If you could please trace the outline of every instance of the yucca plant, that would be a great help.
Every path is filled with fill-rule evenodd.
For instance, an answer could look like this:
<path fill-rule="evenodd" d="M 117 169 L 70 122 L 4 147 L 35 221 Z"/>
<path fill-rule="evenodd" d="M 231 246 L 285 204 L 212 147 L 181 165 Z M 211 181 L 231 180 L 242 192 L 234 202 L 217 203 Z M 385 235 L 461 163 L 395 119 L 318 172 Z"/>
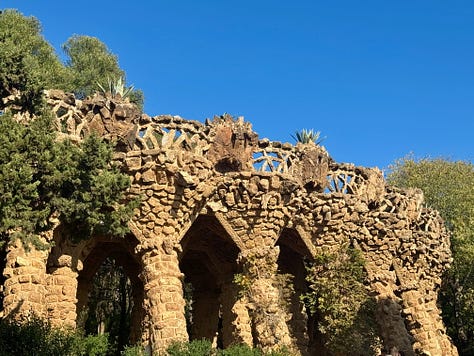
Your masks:
<path fill-rule="evenodd" d="M 305 129 L 300 130 L 302 131 L 297 131 L 296 130 L 295 135 L 291 135 L 293 139 L 294 139 L 298 142 L 305 144 L 312 142 L 314 143 L 319 146 L 324 139 L 320 137 L 320 131 L 314 131 L 313 129 L 309 130 Z"/>
<path fill-rule="evenodd" d="M 102 86 L 99 82 L 97 84 L 100 89 L 101 93 L 105 96 L 110 95 L 114 98 L 119 96 L 124 99 L 130 96 L 134 89 L 133 85 L 126 87 L 123 77 L 119 77 L 115 79 L 109 77 L 107 80 L 107 87 Z"/>

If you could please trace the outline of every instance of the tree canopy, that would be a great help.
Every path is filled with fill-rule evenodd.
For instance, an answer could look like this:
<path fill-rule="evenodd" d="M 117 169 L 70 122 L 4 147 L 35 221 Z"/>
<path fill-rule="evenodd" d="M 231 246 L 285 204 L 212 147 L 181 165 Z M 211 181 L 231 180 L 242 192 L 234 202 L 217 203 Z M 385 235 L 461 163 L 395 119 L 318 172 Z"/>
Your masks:
<path fill-rule="evenodd" d="M 55 53 L 53 48 L 41 35 L 41 27 L 39 21 L 33 17 L 26 17 L 14 10 L 5 10 L 0 15 L 0 97 L 4 100 L 0 101 L 0 109 L 4 108 L 7 96 L 15 96 L 14 103 L 23 109 L 36 107 L 41 99 L 43 88 L 49 88 L 66 89 L 64 85 L 66 81 L 67 72 Z"/>
<path fill-rule="evenodd" d="M 393 164 L 387 178 L 390 183 L 402 187 L 415 187 L 423 190 L 426 203 L 439 211 L 451 233 L 451 242 L 454 261 L 452 266 L 444 278 L 440 296 L 442 314 L 449 333 L 458 348 L 461 355 L 472 355 L 474 351 L 474 165 L 469 162 L 451 160 L 439 158 L 433 159 L 428 158 L 418 159 L 410 156 L 399 160 Z"/>
<path fill-rule="evenodd" d="M 110 53 L 104 44 L 97 39 L 85 36 L 73 36 L 64 46 L 69 59 L 65 64 L 61 63 L 52 46 L 42 37 L 40 23 L 33 17 L 26 17 L 15 10 L 0 11 L 0 214 L 0 244 L 20 238 L 25 245 L 45 246 L 37 236 L 50 229 L 59 220 L 73 238 L 86 238 L 94 234 L 124 235 L 127 230 L 127 222 L 132 214 L 134 203 L 125 201 L 124 194 L 130 183 L 128 176 L 122 173 L 112 163 L 113 146 L 94 136 L 88 136 L 79 144 L 66 140 L 58 140 L 52 124 L 52 114 L 44 103 L 43 94 L 44 89 L 61 89 L 71 91 L 78 95 L 92 95 L 99 82 L 105 83 L 112 77 L 117 75 L 122 79 L 125 75 L 118 65 L 117 57 Z M 23 113 L 21 124 L 14 114 Z"/>
<path fill-rule="evenodd" d="M 89 136 L 81 144 L 77 145 L 68 140 L 57 141 L 51 123 L 51 118 L 46 112 L 39 116 L 28 125 L 16 122 L 9 113 L 0 116 L 0 234 L 2 243 L 20 237 L 24 243 L 41 247 L 38 234 L 51 228 L 53 223 L 52 217 L 58 217 L 65 227 L 70 227 L 71 238 L 85 238 L 97 233 L 108 233 L 116 235 L 124 235 L 127 231 L 126 222 L 130 219 L 134 205 L 130 203 L 121 204 L 124 198 L 124 193 L 130 184 L 128 176 L 124 175 L 112 163 L 112 147 L 95 136 Z"/>
<path fill-rule="evenodd" d="M 120 68 L 117 56 L 110 52 L 106 45 L 95 37 L 74 35 L 62 46 L 67 58 L 63 64 L 52 47 L 41 34 L 41 26 L 37 18 L 24 16 L 16 10 L 8 9 L 0 13 L 0 99 L 0 110 L 9 105 L 15 105 L 18 110 L 31 111 L 38 107 L 44 89 L 60 89 L 73 92 L 80 98 L 91 95 L 100 88 L 98 84 L 105 85 L 110 79 L 116 80 L 125 78 L 125 72 Z M 131 101 L 142 107 L 143 103 L 143 93 L 139 90 L 134 90 L 130 96 Z"/>

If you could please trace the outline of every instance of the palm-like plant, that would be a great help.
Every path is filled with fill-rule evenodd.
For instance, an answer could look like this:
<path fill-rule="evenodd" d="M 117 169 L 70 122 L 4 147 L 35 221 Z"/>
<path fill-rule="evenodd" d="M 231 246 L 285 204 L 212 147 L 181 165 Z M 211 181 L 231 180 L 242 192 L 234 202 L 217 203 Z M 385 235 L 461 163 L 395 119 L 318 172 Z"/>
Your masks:
<path fill-rule="evenodd" d="M 295 135 L 291 135 L 296 141 L 305 144 L 312 142 L 314 143 L 319 146 L 324 139 L 319 136 L 321 135 L 320 131 L 314 131 L 313 129 L 309 130 L 305 129 L 300 130 L 302 131 L 297 131 L 296 130 Z"/>
<path fill-rule="evenodd" d="M 108 82 L 106 87 L 102 86 L 99 82 L 97 84 L 101 91 L 104 96 L 110 95 L 114 98 L 119 96 L 124 99 L 130 96 L 134 89 L 133 85 L 126 87 L 123 77 L 119 77 L 115 79 L 109 78 L 107 80 Z"/>

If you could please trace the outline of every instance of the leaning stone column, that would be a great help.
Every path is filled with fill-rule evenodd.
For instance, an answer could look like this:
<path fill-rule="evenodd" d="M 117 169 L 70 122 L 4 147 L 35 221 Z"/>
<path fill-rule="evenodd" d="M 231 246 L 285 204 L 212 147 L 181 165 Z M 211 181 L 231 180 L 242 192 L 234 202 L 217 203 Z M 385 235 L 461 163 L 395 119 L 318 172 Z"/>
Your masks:
<path fill-rule="evenodd" d="M 408 327 L 415 341 L 413 345 L 416 354 L 425 354 L 445 356 L 457 356 L 458 352 L 452 344 L 444 331 L 444 326 L 442 322 L 439 310 L 436 304 L 436 295 L 433 293 L 430 294 L 421 292 L 416 288 L 404 290 L 402 293 L 403 305 L 403 312 L 405 313 Z"/>
<path fill-rule="evenodd" d="M 46 263 L 49 251 L 47 250 L 38 250 L 31 246 L 27 252 L 23 247 L 19 240 L 10 247 L 9 245 L 6 260 L 6 265 L 3 274 L 6 279 L 4 285 L 3 316 L 18 319 L 29 316 L 33 314 L 42 318 L 46 316 L 46 305 L 45 301 L 46 287 Z"/>
<path fill-rule="evenodd" d="M 176 249 L 170 248 L 164 248 L 160 246 L 145 251 L 142 256 L 143 266 L 143 271 L 140 276 L 144 285 L 144 310 L 145 316 L 142 329 L 142 341 L 151 353 L 160 352 L 164 350 L 172 341 L 184 341 L 188 340 L 184 311 L 185 303 L 183 295 L 182 282 L 183 275 L 180 271 L 178 258 Z"/>
<path fill-rule="evenodd" d="M 223 346 L 228 347 L 234 344 L 246 344 L 250 346 L 253 346 L 251 323 L 249 313 L 246 306 L 249 301 L 245 295 L 239 296 L 239 288 L 232 281 L 222 284 L 220 300 L 222 307 L 223 331 L 222 329 Z"/>
<path fill-rule="evenodd" d="M 240 257 L 243 263 L 244 272 L 243 276 L 247 279 L 248 283 L 244 282 L 242 287 L 244 288 L 249 301 L 249 313 L 251 317 L 253 335 L 254 339 L 258 346 L 265 350 L 271 350 L 283 345 L 291 347 L 294 345 L 286 322 L 291 318 L 284 305 L 283 290 L 283 285 L 276 279 L 278 266 L 277 261 L 279 250 L 278 246 L 271 249 L 255 249 L 246 253 L 241 253 Z"/>

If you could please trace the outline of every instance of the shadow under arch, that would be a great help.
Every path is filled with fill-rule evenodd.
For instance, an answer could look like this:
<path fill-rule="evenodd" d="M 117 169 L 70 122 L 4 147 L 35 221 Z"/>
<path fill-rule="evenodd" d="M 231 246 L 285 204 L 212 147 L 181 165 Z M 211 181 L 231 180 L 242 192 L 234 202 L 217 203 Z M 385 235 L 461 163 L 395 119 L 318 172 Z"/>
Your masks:
<path fill-rule="evenodd" d="M 308 348 L 311 341 L 312 327 L 314 323 L 301 300 L 301 296 L 307 292 L 308 288 L 306 279 L 307 273 L 305 263 L 313 260 L 310 249 L 300 235 L 297 230 L 290 228 L 284 228 L 275 245 L 279 247 L 280 251 L 277 261 L 279 274 L 289 277 L 291 281 L 293 292 L 286 302 L 289 314 L 291 315 L 291 319 L 287 322 L 291 335 L 295 340 L 299 351 L 304 355 L 308 352 Z"/>
<path fill-rule="evenodd" d="M 141 336 L 141 326 L 144 315 L 143 305 L 144 297 L 144 288 L 143 283 L 139 277 L 142 270 L 142 266 L 133 252 L 133 248 L 136 241 L 132 235 L 128 235 L 123 238 L 98 238 L 92 247 L 87 248 L 86 255 L 83 259 L 83 269 L 79 273 L 78 277 L 77 300 L 77 314 L 79 319 L 87 310 L 91 290 L 94 277 L 106 260 L 113 260 L 116 266 L 121 267 L 131 286 L 131 295 L 130 302 L 132 306 L 130 314 L 130 326 L 128 332 L 128 338 L 125 332 L 126 343 L 133 344 L 139 341 Z M 79 320 L 84 323 L 86 320 Z"/>
<path fill-rule="evenodd" d="M 241 271 L 237 261 L 240 250 L 230 235 L 214 215 L 199 215 L 184 236 L 180 243 L 182 248 L 180 255 L 180 269 L 184 276 L 184 290 L 186 301 L 186 314 L 188 332 L 190 340 L 209 339 L 218 347 L 225 347 L 233 343 L 242 342 L 236 338 L 233 322 L 236 316 L 231 310 L 238 298 L 238 292 L 233 283 L 234 275 Z"/>

